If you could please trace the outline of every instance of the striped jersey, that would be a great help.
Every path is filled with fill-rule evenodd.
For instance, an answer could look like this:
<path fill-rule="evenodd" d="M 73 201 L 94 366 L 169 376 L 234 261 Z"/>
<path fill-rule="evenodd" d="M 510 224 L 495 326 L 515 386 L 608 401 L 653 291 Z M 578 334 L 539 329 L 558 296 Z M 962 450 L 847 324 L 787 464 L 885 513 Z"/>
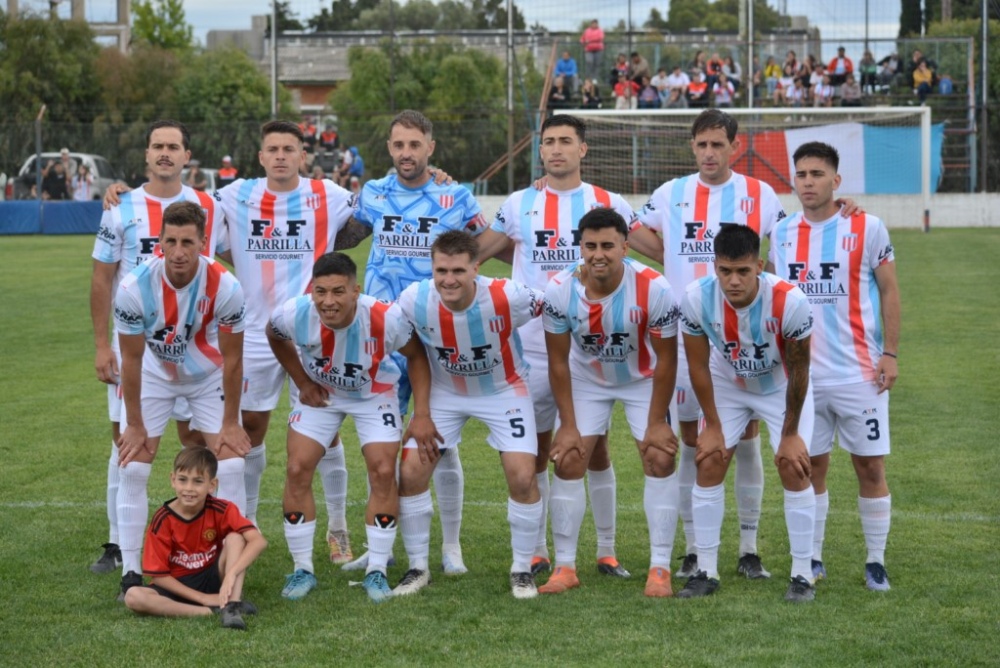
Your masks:
<path fill-rule="evenodd" d="M 272 332 L 296 345 L 303 366 L 310 378 L 336 396 L 355 399 L 362 399 L 394 390 L 401 371 L 390 355 L 406 344 L 412 334 L 412 327 L 404 317 L 398 305 L 386 303 L 362 294 L 357 301 L 355 318 L 351 324 L 342 329 L 331 329 L 323 324 L 310 294 L 290 299 L 276 309 L 269 320 Z"/>
<path fill-rule="evenodd" d="M 430 247 L 438 235 L 451 230 L 462 229 L 476 235 L 485 230 L 487 225 L 479 205 L 469 190 L 457 184 L 437 185 L 431 180 L 419 188 L 409 188 L 399 182 L 396 175 L 392 174 L 384 178 L 367 182 L 362 189 L 354 215 L 357 221 L 371 227 L 373 233 L 369 258 L 364 280 L 364 293 L 388 301 L 396 300 L 406 287 L 431 275 L 431 260 Z"/>
<path fill-rule="evenodd" d="M 570 351 L 570 369 L 573 377 L 605 387 L 613 387 L 652 377 L 656 361 L 650 338 L 671 338 L 677 335 L 678 312 L 670 285 L 662 274 L 630 258 L 625 258 L 623 280 L 613 293 L 599 300 L 588 300 L 579 272 L 583 264 L 578 263 L 557 274 L 546 287 L 543 322 L 545 331 L 556 334 L 570 333 L 575 344 Z"/>
<path fill-rule="evenodd" d="M 581 217 L 594 208 L 612 208 L 620 214 L 629 225 L 635 222 L 636 216 L 630 205 L 620 196 L 590 184 L 584 183 L 573 190 L 558 191 L 547 188 L 541 191 L 531 187 L 511 194 L 497 212 L 490 229 L 505 235 L 515 243 L 511 278 L 540 291 L 544 291 L 550 279 L 580 259 L 578 223 Z M 545 354 L 544 335 L 541 319 L 535 319 L 526 324 L 520 334 L 525 349 Z"/>
<path fill-rule="evenodd" d="M 289 299 L 309 292 L 314 261 L 333 249 L 335 237 L 351 217 L 352 210 L 351 193 L 328 180 L 299 179 L 298 188 L 288 192 L 272 192 L 266 188 L 266 179 L 239 179 L 215 193 L 225 214 L 226 228 L 219 240 L 219 252 L 231 251 L 234 269 L 247 295 L 247 340 L 266 346 L 265 329 L 273 310 Z"/>
<path fill-rule="evenodd" d="M 744 390 L 757 394 L 769 394 L 782 390 L 787 382 L 787 373 L 784 367 L 784 348 L 787 340 L 802 340 L 810 335 L 813 323 L 809 302 L 804 293 L 792 284 L 766 272 L 758 278 L 758 292 L 752 304 L 740 309 L 734 308 L 725 297 L 714 274 L 692 283 L 686 289 L 681 304 L 681 329 L 687 335 L 708 337 L 711 346 L 710 367 L 714 376 L 725 378 Z"/>
<path fill-rule="evenodd" d="M 894 251 L 885 225 L 877 217 L 862 213 L 845 219 L 838 213 L 826 221 L 811 224 L 800 212 L 776 225 L 771 235 L 769 257 L 778 275 L 798 285 L 808 298 L 816 319 L 811 345 L 812 351 L 811 362 L 812 376 L 817 386 L 846 384 L 875 380 L 875 370 L 883 348 L 880 295 L 874 272 L 880 266 L 894 261 Z"/>
<path fill-rule="evenodd" d="M 463 396 L 490 396 L 512 388 L 520 396 L 529 396 L 527 377 L 529 367 L 523 357 L 523 350 L 516 329 L 541 314 L 542 294 L 517 282 L 479 276 L 476 280 L 476 295 L 471 305 L 462 312 L 453 312 L 443 304 L 431 278 L 410 285 L 401 295 L 398 303 L 427 349 L 432 373 L 432 386 Z"/>
<path fill-rule="evenodd" d="M 750 226 L 762 237 L 768 235 L 773 227 L 785 214 L 774 190 L 767 184 L 756 179 L 732 172 L 729 181 L 719 185 L 704 185 L 697 173 L 669 181 L 657 188 L 638 214 L 639 222 L 662 234 L 664 246 L 664 272 L 675 291 L 675 297 L 679 300 L 688 284 L 697 279 L 713 274 L 714 252 L 713 240 L 721 225 L 730 223 Z"/>
<path fill-rule="evenodd" d="M 221 263 L 202 256 L 194 279 L 183 288 L 173 288 L 165 274 L 163 257 L 153 257 L 132 271 L 120 284 L 114 303 L 114 317 L 116 329 L 120 334 L 145 336 L 146 351 L 143 361 L 143 371 L 170 382 L 195 382 L 203 379 L 222 367 L 223 360 L 218 341 L 218 332 L 237 333 L 244 331 L 244 294 L 239 282 Z"/>

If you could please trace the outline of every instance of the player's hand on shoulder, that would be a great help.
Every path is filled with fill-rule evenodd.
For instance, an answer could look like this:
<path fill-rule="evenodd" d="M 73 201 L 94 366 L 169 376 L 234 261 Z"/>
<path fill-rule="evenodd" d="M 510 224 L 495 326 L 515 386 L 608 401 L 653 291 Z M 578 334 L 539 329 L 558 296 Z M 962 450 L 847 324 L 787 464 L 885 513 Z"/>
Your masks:
<path fill-rule="evenodd" d="M 127 185 L 119 183 L 113 183 L 107 187 L 103 200 L 103 209 L 108 210 L 118 205 L 121 201 L 121 195 L 130 191 L 131 190 Z"/>
<path fill-rule="evenodd" d="M 540 191 L 545 189 L 547 185 L 547 176 L 543 176 L 533 182 L 532 185 L 533 188 Z"/>
<path fill-rule="evenodd" d="M 450 185 L 454 182 L 451 176 L 446 172 L 439 168 L 435 167 L 428 171 L 436 186 L 437 185 Z"/>
<path fill-rule="evenodd" d="M 841 207 L 840 211 L 840 215 L 845 218 L 851 217 L 852 215 L 865 213 L 864 208 L 852 198 L 838 198 L 834 202 Z"/>

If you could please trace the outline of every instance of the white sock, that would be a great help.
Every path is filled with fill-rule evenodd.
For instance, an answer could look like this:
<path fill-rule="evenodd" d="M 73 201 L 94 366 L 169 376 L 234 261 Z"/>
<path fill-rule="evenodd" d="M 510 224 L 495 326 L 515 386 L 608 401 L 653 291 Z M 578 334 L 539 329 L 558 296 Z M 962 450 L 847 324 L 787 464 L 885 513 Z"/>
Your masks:
<path fill-rule="evenodd" d="M 237 506 L 241 514 L 246 515 L 245 461 L 240 456 L 219 461 L 217 475 L 219 483 L 217 493 L 219 498 L 232 502 Z"/>
<path fill-rule="evenodd" d="M 553 538 L 557 565 L 576 569 L 576 554 L 580 530 L 586 507 L 586 496 L 584 480 L 565 480 L 554 474 L 552 479 L 549 504 Z"/>
<path fill-rule="evenodd" d="M 433 473 L 434 486 L 438 507 L 442 532 L 442 547 L 459 545 L 464 496 L 464 476 L 457 447 L 450 447 L 442 450 L 440 459 Z"/>
<path fill-rule="evenodd" d="M 117 513 L 117 497 L 119 485 L 119 472 L 120 468 L 118 463 L 119 453 L 117 446 L 112 441 L 111 452 L 108 462 L 107 475 L 106 504 L 106 509 L 109 526 L 109 543 L 118 545 L 119 541 L 119 537 Z"/>
<path fill-rule="evenodd" d="M 256 524 L 257 509 L 259 504 L 261 479 L 266 466 L 266 445 L 262 444 L 251 448 L 245 458 L 244 479 L 246 499 L 246 517 Z"/>
<path fill-rule="evenodd" d="M 122 552 L 122 569 L 123 575 L 131 571 L 142 574 L 141 553 L 149 511 L 147 486 L 151 471 L 151 463 L 131 462 L 119 470 L 119 485 L 116 500 L 116 506 L 118 522 L 119 544 Z"/>
<path fill-rule="evenodd" d="M 536 477 L 542 504 L 542 514 L 539 522 L 537 538 L 533 556 L 548 558 L 549 554 L 547 546 L 547 530 L 548 508 L 550 489 L 548 470 L 537 474 Z"/>
<path fill-rule="evenodd" d="M 393 522 L 391 526 L 387 528 L 374 525 L 366 525 L 366 532 L 368 548 L 368 562 L 366 573 L 377 571 L 387 574 L 388 560 L 391 555 L 397 532 L 397 523 Z"/>
<path fill-rule="evenodd" d="M 740 440 L 736 449 L 735 495 L 740 529 L 740 542 L 739 555 L 750 554 L 757 554 L 757 540 L 758 526 L 760 518 L 764 484 L 764 474 L 761 456 L 761 440 L 759 435 L 751 439 Z"/>
<path fill-rule="evenodd" d="M 685 554 L 696 554 L 697 548 L 692 510 L 692 492 L 696 481 L 697 471 L 695 460 L 696 448 L 682 444 L 680 446 L 678 471 L 679 501 L 679 516 L 682 521 L 685 538 Z"/>
<path fill-rule="evenodd" d="M 669 571 L 678 516 L 679 495 L 678 476 L 676 472 L 662 479 L 645 475 L 644 498 L 644 506 L 650 538 L 650 568 L 661 567 Z"/>
<path fill-rule="evenodd" d="M 343 444 L 328 448 L 318 464 L 318 469 L 323 488 L 328 517 L 328 531 L 347 531 L 346 506 L 348 475 Z"/>
<path fill-rule="evenodd" d="M 891 495 L 878 498 L 868 498 L 858 497 L 858 504 L 862 527 L 868 552 L 866 563 L 875 563 L 884 564 L 884 558 L 891 518 Z"/>
<path fill-rule="evenodd" d="M 316 520 L 291 524 L 286 518 L 283 525 L 286 542 L 294 563 L 294 570 L 304 570 L 310 573 L 315 573 L 312 556 L 316 525 Z"/>
<path fill-rule="evenodd" d="M 815 494 L 816 503 L 814 529 L 813 544 L 813 551 L 812 560 L 823 561 L 822 553 L 825 536 L 825 526 L 829 508 L 829 498 L 828 491 L 821 494 Z"/>
<path fill-rule="evenodd" d="M 530 572 L 531 560 L 537 533 L 537 527 L 544 517 L 543 512 L 543 505 L 541 500 L 531 504 L 524 504 L 508 498 L 508 520 L 510 527 L 513 558 L 510 573 L 517 573 Z"/>
<path fill-rule="evenodd" d="M 694 519 L 696 539 L 696 549 L 699 569 L 706 572 L 710 578 L 719 578 L 718 567 L 718 555 L 721 538 L 721 530 L 725 506 L 725 493 L 724 484 L 704 488 L 696 483 L 692 492 L 692 511 Z"/>
<path fill-rule="evenodd" d="M 429 570 L 429 552 L 431 523 L 434 510 L 429 490 L 417 495 L 399 498 L 399 526 L 409 563 L 409 568 L 425 571 Z"/>
<path fill-rule="evenodd" d="M 815 519 L 815 494 L 811 486 L 805 490 L 796 492 L 784 490 L 784 508 L 792 561 L 791 578 L 801 576 L 811 581 L 812 577 L 811 561 L 813 552 L 813 538 Z"/>
<path fill-rule="evenodd" d="M 587 471 L 587 482 L 591 509 L 595 525 L 597 540 L 597 558 L 610 557 L 615 557 L 616 517 L 616 478 L 613 466 L 609 466 L 605 471 Z"/>

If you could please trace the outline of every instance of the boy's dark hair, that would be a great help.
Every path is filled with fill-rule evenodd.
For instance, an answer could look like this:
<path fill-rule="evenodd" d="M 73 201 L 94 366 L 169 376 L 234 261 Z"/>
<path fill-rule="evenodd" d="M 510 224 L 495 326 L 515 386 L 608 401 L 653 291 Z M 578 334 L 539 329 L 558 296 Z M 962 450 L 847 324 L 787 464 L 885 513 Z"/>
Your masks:
<path fill-rule="evenodd" d="M 217 478 L 218 461 L 214 453 L 206 447 L 200 446 L 183 447 L 174 459 L 173 472 L 189 471 L 202 473 L 210 479 Z"/>
<path fill-rule="evenodd" d="M 275 134 L 279 133 L 286 134 L 290 134 L 296 137 L 300 143 L 304 143 L 304 135 L 300 127 L 294 122 L 283 120 L 272 120 L 262 125 L 260 134 L 262 142 L 269 134 Z"/>
<path fill-rule="evenodd" d="M 725 129 L 728 141 L 733 142 L 736 137 L 738 129 L 738 123 L 735 118 L 717 108 L 710 108 L 702 112 L 695 120 L 692 126 L 691 133 L 692 138 L 705 131 L 717 128 Z"/>
<path fill-rule="evenodd" d="M 760 237 L 753 229 L 745 225 L 733 224 L 723 224 L 714 239 L 714 250 L 716 258 L 733 261 L 740 260 L 748 256 L 759 257 L 760 253 Z"/>
<path fill-rule="evenodd" d="M 477 260 L 479 251 L 478 243 L 475 237 L 468 233 L 460 230 L 452 230 L 442 234 L 436 238 L 432 245 L 431 250 L 432 259 L 435 254 L 439 253 L 450 256 L 454 256 L 464 254 L 468 254 L 473 261 Z"/>
<path fill-rule="evenodd" d="M 407 109 L 397 114 L 392 121 L 389 128 L 390 134 L 395 125 L 401 125 L 404 127 L 418 130 L 429 137 L 432 137 L 433 128 L 433 124 L 428 118 L 418 111 Z"/>
<path fill-rule="evenodd" d="M 161 238 L 165 228 L 169 225 L 178 226 L 191 225 L 195 225 L 197 229 L 199 237 L 204 237 L 206 228 L 206 217 L 205 212 L 200 205 L 193 202 L 185 201 L 170 204 L 163 212 L 162 217 Z"/>
<path fill-rule="evenodd" d="M 586 230 L 598 230 L 608 228 L 613 228 L 620 233 L 623 237 L 627 238 L 628 234 L 628 226 L 625 220 L 618 212 L 610 208 L 603 207 L 589 210 L 579 221 L 578 228 L 581 234 Z"/>
<path fill-rule="evenodd" d="M 803 144 L 793 153 L 793 164 L 797 165 L 800 160 L 804 158 L 817 158 L 830 164 L 836 173 L 839 167 L 839 152 L 832 146 L 823 142 L 814 141 Z"/>
<path fill-rule="evenodd" d="M 354 261 L 347 255 L 341 252 L 334 251 L 322 255 L 314 264 L 312 275 L 313 279 L 329 275 L 345 276 L 352 280 L 356 279 L 357 273 L 357 267 Z"/>
<path fill-rule="evenodd" d="M 543 122 L 541 127 L 540 136 L 544 136 L 545 131 L 552 127 L 568 126 L 574 129 L 581 143 L 586 142 L 586 123 L 580 118 L 567 114 L 556 114 L 549 117 Z"/>
<path fill-rule="evenodd" d="M 186 127 L 181 122 L 165 119 L 154 121 L 149 125 L 146 134 L 146 147 L 148 148 L 151 140 L 151 136 L 154 131 L 158 129 L 169 128 L 174 128 L 180 130 L 182 137 L 182 145 L 185 150 L 189 150 L 190 146 L 190 134 Z"/>

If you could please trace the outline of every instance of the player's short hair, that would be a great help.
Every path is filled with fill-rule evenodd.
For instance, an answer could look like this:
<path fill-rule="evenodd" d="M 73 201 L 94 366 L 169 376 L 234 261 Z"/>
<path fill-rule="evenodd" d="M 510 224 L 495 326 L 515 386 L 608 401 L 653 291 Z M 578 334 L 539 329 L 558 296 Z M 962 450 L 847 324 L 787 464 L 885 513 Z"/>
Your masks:
<path fill-rule="evenodd" d="M 438 236 L 433 243 L 431 247 L 432 260 L 434 255 L 438 253 L 450 256 L 454 256 L 464 254 L 468 254 L 473 261 L 477 260 L 479 253 L 478 243 L 475 237 L 468 233 L 461 230 L 450 230 Z"/>
<path fill-rule="evenodd" d="M 806 158 L 817 158 L 830 164 L 836 173 L 839 167 L 839 153 L 834 147 L 826 143 L 817 141 L 813 141 L 801 145 L 793 154 L 793 162 L 796 166 L 800 160 Z"/>
<path fill-rule="evenodd" d="M 428 118 L 418 111 L 407 109 L 397 114 L 390 123 L 389 132 L 397 125 L 412 129 L 416 129 L 431 138 L 433 131 L 433 124 Z"/>
<path fill-rule="evenodd" d="M 315 262 L 312 273 L 313 279 L 331 275 L 347 277 L 352 280 L 355 280 L 357 276 L 357 267 L 355 263 L 347 254 L 337 251 L 333 251 L 323 255 Z"/>
<path fill-rule="evenodd" d="M 738 122 L 734 117 L 717 108 L 711 108 L 705 110 L 697 117 L 692 125 L 691 132 L 692 138 L 706 131 L 718 128 L 723 129 L 726 133 L 729 142 L 733 142 L 736 138 L 738 127 Z"/>
<path fill-rule="evenodd" d="M 206 228 L 206 215 L 204 210 L 199 204 L 188 201 L 178 201 L 168 206 L 164 211 L 162 215 L 162 219 L 161 236 L 167 225 L 180 226 L 195 225 L 197 229 L 199 237 L 204 237 Z"/>
<path fill-rule="evenodd" d="M 156 129 L 171 128 L 178 129 L 181 133 L 183 149 L 188 150 L 190 147 L 190 135 L 188 130 L 185 125 L 178 121 L 166 119 L 162 119 L 153 122 L 148 126 L 145 139 L 147 148 L 149 146 L 152 134 Z"/>
<path fill-rule="evenodd" d="M 760 237 L 753 229 L 746 225 L 734 224 L 723 224 L 714 239 L 714 251 L 717 259 L 732 260 L 739 260 L 748 256 L 759 257 L 760 253 Z"/>
<path fill-rule="evenodd" d="M 582 216 L 578 225 L 578 229 L 581 234 L 586 230 L 598 230 L 608 228 L 613 228 L 620 233 L 623 237 L 627 238 L 628 234 L 628 226 L 625 220 L 618 212 L 613 209 L 605 207 L 592 209 Z"/>
<path fill-rule="evenodd" d="M 184 471 L 202 473 L 210 479 L 216 478 L 218 466 L 217 456 L 208 447 L 198 446 L 190 446 L 182 448 L 175 457 L 172 470 L 176 473 Z"/>
<path fill-rule="evenodd" d="M 586 142 L 586 122 L 577 117 L 567 114 L 554 114 L 544 120 L 541 126 L 540 136 L 544 136 L 546 130 L 552 127 L 560 127 L 564 126 L 573 128 L 581 143 Z"/>
<path fill-rule="evenodd" d="M 294 122 L 283 120 L 271 120 L 261 126 L 260 138 L 262 142 L 269 134 L 290 134 L 296 137 L 300 143 L 304 143 L 304 135 L 302 129 Z"/>

